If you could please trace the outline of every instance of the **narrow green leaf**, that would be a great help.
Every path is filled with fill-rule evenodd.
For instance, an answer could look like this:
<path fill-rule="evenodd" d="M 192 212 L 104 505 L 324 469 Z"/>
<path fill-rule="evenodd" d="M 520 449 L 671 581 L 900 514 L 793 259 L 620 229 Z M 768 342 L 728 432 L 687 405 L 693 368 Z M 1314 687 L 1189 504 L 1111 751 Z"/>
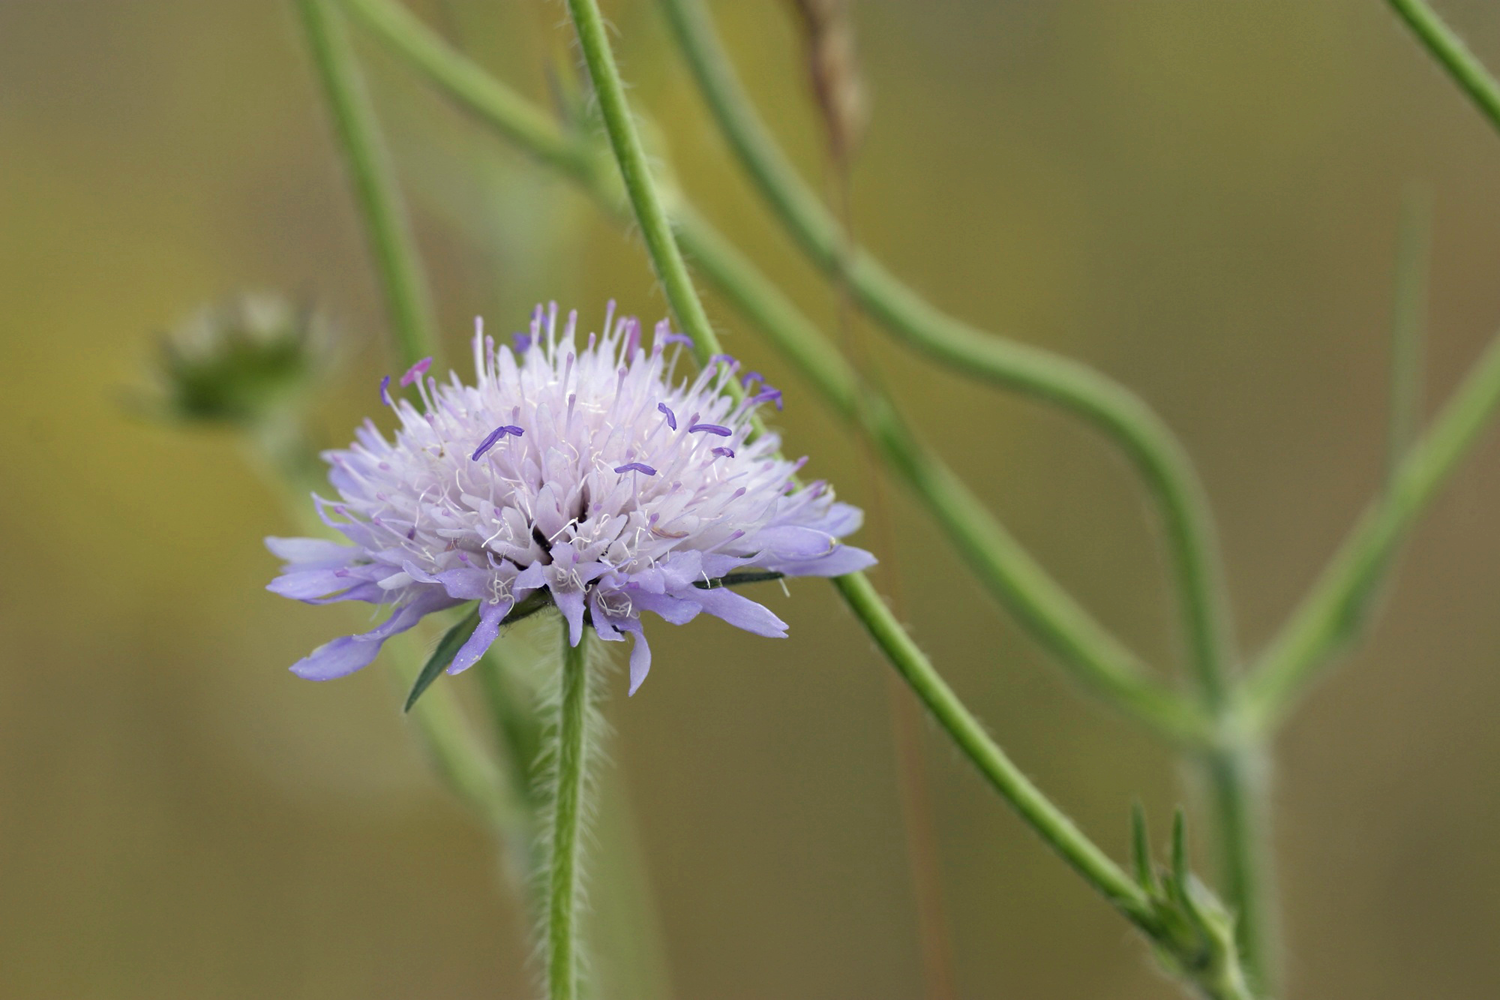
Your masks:
<path fill-rule="evenodd" d="M 1184 810 L 1179 805 L 1174 814 L 1170 852 L 1173 887 L 1180 900 L 1186 903 L 1188 888 L 1189 872 L 1186 837 L 1186 819 Z"/>
<path fill-rule="evenodd" d="M 1390 407 L 1388 438 L 1388 481 L 1393 483 L 1402 461 L 1417 435 L 1421 421 L 1424 343 L 1432 217 L 1431 194 L 1425 188 L 1412 186 L 1403 201 L 1398 237 L 1392 329 Z"/>
<path fill-rule="evenodd" d="M 1142 804 L 1138 800 L 1132 803 L 1131 819 L 1132 829 L 1132 857 L 1134 870 L 1137 881 L 1148 893 L 1154 892 L 1157 886 L 1152 867 L 1146 817 Z"/>
<path fill-rule="evenodd" d="M 441 673 L 453 660 L 459 650 L 475 629 L 479 620 L 479 604 L 475 603 L 471 611 L 444 635 L 416 679 L 404 705 L 403 712 L 409 712 L 417 700 Z"/>

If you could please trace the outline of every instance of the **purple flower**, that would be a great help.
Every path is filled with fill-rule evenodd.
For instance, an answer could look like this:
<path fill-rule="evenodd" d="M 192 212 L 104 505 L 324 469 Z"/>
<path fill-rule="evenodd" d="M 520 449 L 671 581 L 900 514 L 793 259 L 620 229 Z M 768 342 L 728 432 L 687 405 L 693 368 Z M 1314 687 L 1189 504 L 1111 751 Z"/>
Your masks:
<path fill-rule="evenodd" d="M 400 398 L 393 407 L 402 424 L 391 441 L 367 421 L 349 449 L 325 453 L 338 502 L 315 498 L 321 516 L 352 545 L 305 538 L 267 538 L 267 546 L 287 563 L 269 590 L 311 603 L 354 600 L 392 606 L 386 622 L 368 633 L 334 639 L 291 667 L 298 676 L 322 681 L 352 673 L 373 661 L 384 639 L 412 627 L 426 614 L 478 600 L 480 622 L 448 667 L 453 674 L 477 662 L 513 609 L 529 597 L 556 604 L 576 646 L 587 623 L 607 642 L 633 635 L 629 690 L 636 691 L 651 666 L 641 621 L 644 611 L 681 625 L 704 611 L 757 635 L 785 636 L 786 625 L 767 609 L 717 582 L 744 571 L 792 576 L 836 576 L 871 566 L 874 556 L 838 541 L 858 527 L 863 515 L 824 487 L 797 487 L 791 480 L 800 464 L 778 459 L 775 433 L 747 441 L 755 400 L 737 402 L 724 391 L 735 376 L 729 366 L 712 366 L 689 382 L 675 379 L 659 336 L 651 353 L 637 349 L 639 325 L 607 314 L 604 335 L 575 346 L 575 313 L 559 331 L 555 304 L 547 316 L 536 313 L 525 351 L 518 353 L 476 333 L 473 344 L 477 383 L 415 381 L 422 407 Z M 673 411 L 694 415 L 680 432 Z"/>

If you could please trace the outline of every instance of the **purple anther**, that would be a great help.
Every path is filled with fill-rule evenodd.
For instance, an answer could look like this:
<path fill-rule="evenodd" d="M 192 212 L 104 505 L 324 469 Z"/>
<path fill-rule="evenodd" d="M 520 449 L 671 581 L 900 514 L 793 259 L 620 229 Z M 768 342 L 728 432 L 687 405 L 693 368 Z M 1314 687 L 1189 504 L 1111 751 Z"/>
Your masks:
<path fill-rule="evenodd" d="M 688 432 L 705 432 L 724 437 L 729 437 L 733 433 L 731 429 L 721 425 L 702 423 L 695 423 L 688 427 Z"/>
<path fill-rule="evenodd" d="M 674 412 L 664 403 L 659 403 L 657 409 L 665 415 L 667 423 L 670 429 L 674 431 L 677 429 L 677 422 Z"/>
<path fill-rule="evenodd" d="M 414 540 L 416 536 L 416 528 L 417 527 L 413 526 L 406 535 L 407 540 Z"/>
<path fill-rule="evenodd" d="M 409 386 L 427 372 L 431 365 L 433 358 L 427 357 L 412 365 L 400 379 L 400 385 L 403 387 Z"/>
<path fill-rule="evenodd" d="M 509 434 L 519 437 L 524 433 L 521 428 L 509 425 L 502 425 L 490 433 L 480 444 L 471 456 L 471 461 L 476 461 L 489 450 L 503 437 Z"/>
<path fill-rule="evenodd" d="M 780 390 L 766 384 L 757 394 L 751 398 L 751 402 L 757 404 L 774 401 L 777 409 L 781 410 L 783 406 L 782 394 Z"/>
<path fill-rule="evenodd" d="M 387 375 L 382 378 L 380 385 L 380 397 L 383 404 L 387 406 L 393 406 L 394 404 L 389 392 L 389 388 L 391 381 L 391 376 Z"/>
<path fill-rule="evenodd" d="M 740 376 L 740 382 L 742 386 L 748 386 L 751 381 L 764 381 L 764 376 L 757 371 L 750 371 Z"/>
<path fill-rule="evenodd" d="M 711 356 L 708 363 L 711 365 L 720 362 L 725 363 L 731 370 L 738 367 L 739 362 L 731 356 L 727 354 L 716 354 Z"/>
<path fill-rule="evenodd" d="M 712 455 L 730 458 L 735 457 L 735 452 L 733 449 L 726 447 L 716 447 L 711 450 Z"/>
<path fill-rule="evenodd" d="M 533 340 L 529 334 L 522 332 L 517 332 L 513 334 L 514 351 L 523 354 L 528 350 Z"/>
<path fill-rule="evenodd" d="M 657 470 L 649 466 L 639 462 L 631 462 L 615 468 L 614 473 L 621 474 L 632 471 L 639 472 L 649 476 L 656 476 Z"/>
<path fill-rule="evenodd" d="M 660 345 L 665 345 L 674 343 L 678 343 L 686 345 L 690 347 L 693 343 L 691 337 L 685 334 L 672 332 L 657 333 L 656 339 L 656 343 Z"/>

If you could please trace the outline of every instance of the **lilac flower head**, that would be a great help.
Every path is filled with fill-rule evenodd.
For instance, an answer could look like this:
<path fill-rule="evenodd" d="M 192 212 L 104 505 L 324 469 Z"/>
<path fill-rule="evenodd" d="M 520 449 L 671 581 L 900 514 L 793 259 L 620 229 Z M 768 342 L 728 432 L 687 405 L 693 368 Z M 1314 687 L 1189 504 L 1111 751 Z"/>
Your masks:
<path fill-rule="evenodd" d="M 335 639 L 292 666 L 294 674 L 317 681 L 343 676 L 371 663 L 385 638 L 410 628 L 426 614 L 477 600 L 479 622 L 448 668 L 453 674 L 477 662 L 516 606 L 546 601 L 560 609 L 576 646 L 587 624 L 606 642 L 633 635 L 629 690 L 637 689 L 651 666 L 641 618 L 647 610 L 676 625 L 705 612 L 758 635 L 785 636 L 786 625 L 770 611 L 726 586 L 738 573 L 833 577 L 872 565 L 870 553 L 839 543 L 862 521 L 859 509 L 837 502 L 827 487 L 799 487 L 792 479 L 800 464 L 775 457 L 780 441 L 773 432 L 748 440 L 755 398 L 737 402 L 725 391 L 734 378 L 732 366 L 712 365 L 689 382 L 675 378 L 661 335 L 647 353 L 634 318 L 606 319 L 605 333 L 576 347 L 574 313 L 560 330 L 555 304 L 545 317 L 539 308 L 520 352 L 476 333 L 473 344 L 477 384 L 414 377 L 421 408 L 400 397 L 393 408 L 401 423 L 391 441 L 368 421 L 348 449 L 325 453 L 338 502 L 315 498 L 322 518 L 351 544 L 311 539 L 267 539 L 267 546 L 287 563 L 269 590 L 311 603 L 353 600 L 391 606 L 388 620 L 368 633 Z"/>

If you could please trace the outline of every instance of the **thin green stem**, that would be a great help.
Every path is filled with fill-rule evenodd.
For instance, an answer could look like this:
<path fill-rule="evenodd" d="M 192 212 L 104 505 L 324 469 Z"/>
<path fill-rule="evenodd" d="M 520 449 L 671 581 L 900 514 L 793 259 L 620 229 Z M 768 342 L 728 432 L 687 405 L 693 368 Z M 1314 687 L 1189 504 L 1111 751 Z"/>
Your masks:
<path fill-rule="evenodd" d="M 380 276 L 392 330 L 401 359 L 408 365 L 437 352 L 427 291 L 394 173 L 349 42 L 331 0 L 296 0 L 312 60 L 320 82 L 364 226 L 368 245 Z"/>
<path fill-rule="evenodd" d="M 1427 296 L 1427 264 L 1430 248 L 1431 210 L 1430 197 L 1424 190 L 1409 190 L 1403 202 L 1398 238 L 1391 345 L 1390 408 L 1388 424 L 1388 474 L 1392 482 L 1420 426 Z"/>
<path fill-rule="evenodd" d="M 844 249 L 839 224 L 784 156 L 741 88 L 707 14 L 699 0 L 662 0 L 663 8 L 713 116 L 743 166 L 779 218 L 817 265 L 830 274 L 842 274 L 866 311 L 880 323 L 916 347 L 965 374 L 985 379 L 1077 414 L 1108 436 L 1137 467 L 1162 511 L 1192 660 L 1201 686 L 1214 703 L 1221 702 L 1226 691 L 1225 664 L 1231 644 L 1215 533 L 1205 496 L 1186 453 L 1160 418 L 1136 395 L 1091 368 L 1049 352 L 984 333 L 941 312 L 903 284 L 862 248 Z"/>
<path fill-rule="evenodd" d="M 1497 335 L 1419 441 L 1405 456 L 1386 494 L 1371 504 L 1309 593 L 1261 657 L 1246 687 L 1246 707 L 1251 724 L 1263 731 L 1273 727 L 1338 652 L 1358 634 L 1364 622 L 1366 609 L 1396 549 L 1474 444 L 1500 404 L 1500 339 Z"/>
<path fill-rule="evenodd" d="M 1020 771 L 958 699 L 896 619 L 865 575 L 854 574 L 833 581 L 874 641 L 939 723 L 985 778 L 1037 834 L 1114 907 L 1148 934 L 1156 933 L 1157 923 L 1150 900 L 1144 890 L 1085 835 Z"/>
<path fill-rule="evenodd" d="M 668 206 L 679 243 L 738 309 L 755 322 L 841 417 L 869 433 L 883 459 L 909 484 L 977 576 L 1087 686 L 1111 704 L 1174 739 L 1193 741 L 1207 738 L 1201 710 L 1145 676 L 1146 667 L 1070 598 L 1034 561 L 949 467 L 916 439 L 887 398 L 858 381 L 853 370 L 817 327 L 680 195 L 673 195 Z M 584 148 L 586 139 L 567 139 L 518 96 L 448 46 L 416 18 L 392 0 L 344 0 L 353 14 L 428 78 L 491 127 L 579 183 L 608 213 L 629 215 L 618 185 L 599 171 L 598 158 Z M 711 328 L 695 337 L 695 349 L 703 359 L 721 350 Z"/>
<path fill-rule="evenodd" d="M 1500 85 L 1459 37 L 1424 0 L 1387 0 L 1391 8 L 1412 30 L 1434 58 L 1445 68 L 1454 81 L 1492 125 L 1500 130 Z"/>
<path fill-rule="evenodd" d="M 564 622 L 562 666 L 554 765 L 556 770 L 548 880 L 547 957 L 549 1000 L 576 1000 L 578 993 L 581 829 L 584 809 L 583 800 L 588 751 L 589 681 L 585 640 L 574 646 L 569 643 Z"/>
<path fill-rule="evenodd" d="M 1206 754 L 1205 763 L 1217 838 L 1218 856 L 1223 895 L 1235 913 L 1234 931 L 1240 959 L 1259 996 L 1274 993 L 1280 980 L 1279 921 L 1269 838 L 1267 808 L 1268 750 L 1248 739 L 1238 743 L 1218 748 Z"/>

